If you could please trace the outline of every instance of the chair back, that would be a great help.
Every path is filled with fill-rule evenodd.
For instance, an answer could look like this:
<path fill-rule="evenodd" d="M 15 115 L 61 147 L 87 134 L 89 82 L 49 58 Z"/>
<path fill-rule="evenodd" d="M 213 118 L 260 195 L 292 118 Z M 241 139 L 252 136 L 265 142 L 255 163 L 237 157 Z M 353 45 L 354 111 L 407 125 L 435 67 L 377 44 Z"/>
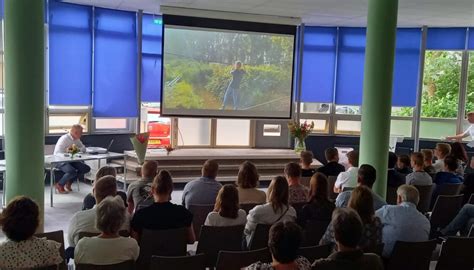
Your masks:
<path fill-rule="evenodd" d="M 134 270 L 135 268 L 135 261 L 131 260 L 130 261 L 126 261 L 121 263 L 109 265 L 102 265 L 82 264 L 76 264 L 75 267 L 76 270 Z"/>
<path fill-rule="evenodd" d="M 303 207 L 304 206 L 308 203 L 306 202 L 302 202 L 298 203 L 294 203 L 290 205 L 295 209 L 295 210 L 298 215 L 301 211 Z"/>
<path fill-rule="evenodd" d="M 450 196 L 440 195 L 437 199 L 434 205 L 432 213 L 430 220 L 431 224 L 431 230 L 434 231 L 440 228 L 444 228 L 452 221 L 459 211 L 462 205 L 463 195 L 456 195 Z"/>
<path fill-rule="evenodd" d="M 218 257 L 216 266 L 216 270 L 239 270 L 252 264 L 259 261 L 266 263 L 272 262 L 272 257 L 268 248 L 259 249 L 250 251 L 220 251 Z"/>
<path fill-rule="evenodd" d="M 470 204 L 474 204 L 474 194 L 473 192 L 470 196 L 470 197 L 467 203 Z"/>
<path fill-rule="evenodd" d="M 219 251 L 241 251 L 244 227 L 243 225 L 240 226 L 217 227 L 211 226 L 202 226 L 201 231 L 201 236 L 197 246 L 196 254 L 205 254 L 206 260 L 206 266 L 213 268 L 216 263 Z"/>
<path fill-rule="evenodd" d="M 309 247 L 319 245 L 319 242 L 322 237 L 326 231 L 327 228 L 330 222 L 330 220 L 316 220 L 312 221 L 308 221 L 305 225 L 305 227 L 303 233 L 303 241 L 301 246 L 304 247 Z"/>
<path fill-rule="evenodd" d="M 420 212 L 424 214 L 424 213 L 428 212 L 431 204 L 432 195 L 433 189 L 433 185 L 426 185 L 422 186 L 418 185 L 415 185 L 415 186 L 419 192 L 419 202 L 417 206 L 417 208 Z"/>
<path fill-rule="evenodd" d="M 467 237 L 474 237 L 474 223 L 473 226 L 472 224 L 468 233 Z"/>
<path fill-rule="evenodd" d="M 386 198 L 386 200 L 387 204 L 394 205 L 398 204 L 397 203 L 397 188 L 395 187 L 387 187 Z"/>
<path fill-rule="evenodd" d="M 44 233 L 35 234 L 36 237 L 41 238 L 45 238 L 49 240 L 52 240 L 61 244 L 59 252 L 61 257 L 62 259 L 63 257 L 63 262 L 61 262 L 57 268 L 59 270 L 67 270 L 68 268 L 66 264 L 65 257 L 64 235 L 62 230 L 58 230 L 60 231 L 55 231 Z"/>
<path fill-rule="evenodd" d="M 146 268 L 151 270 L 154 269 L 162 269 L 185 270 L 206 270 L 205 262 L 206 258 L 204 254 L 196 254 L 198 255 L 190 256 L 167 257 L 165 256 L 151 256 L 150 268 Z"/>
<path fill-rule="evenodd" d="M 457 195 L 460 193 L 462 186 L 462 184 L 443 184 L 438 186 L 438 196 L 441 195 Z"/>
<path fill-rule="evenodd" d="M 262 204 L 254 203 L 242 203 L 244 204 L 240 204 L 240 208 L 242 209 L 248 214 L 250 210 L 254 208 L 255 206 L 260 205 Z"/>
<path fill-rule="evenodd" d="M 185 256 L 187 249 L 187 228 L 177 228 L 179 229 L 159 230 L 148 230 L 144 229 L 141 234 L 140 243 L 139 241 L 140 250 L 140 254 L 137 263 L 139 269 L 147 269 L 152 255 L 167 256 Z"/>
<path fill-rule="evenodd" d="M 397 270 L 401 269 L 406 270 L 429 270 L 432 254 L 436 246 L 436 240 L 432 240 L 424 242 L 409 242 L 397 241 L 395 244 L 391 255 L 386 266 L 386 270 Z"/>
<path fill-rule="evenodd" d="M 332 246 L 330 244 L 326 245 L 320 245 L 307 247 L 303 247 L 299 248 L 298 253 L 299 256 L 305 257 L 308 261 L 313 262 L 318 259 L 325 258 L 326 258 L 330 255 L 332 250 Z"/>
<path fill-rule="evenodd" d="M 301 177 L 300 179 L 300 183 L 304 186 L 309 188 L 310 187 L 310 183 L 311 177 Z"/>
<path fill-rule="evenodd" d="M 441 250 L 440 256 L 435 269 L 438 270 L 454 270 L 452 269 L 461 270 L 472 270 L 474 267 L 474 256 L 472 255 L 472 251 L 474 248 L 474 238 L 449 237 L 443 244 Z"/>
<path fill-rule="evenodd" d="M 266 248 L 268 244 L 269 233 L 271 225 L 265 224 L 257 224 L 256 228 L 250 241 L 249 245 L 249 249 L 251 250 L 255 250 L 259 249 Z"/>
<path fill-rule="evenodd" d="M 335 176 L 329 176 L 328 179 L 328 191 L 329 199 L 335 201 L 338 195 L 338 194 L 334 192 L 334 188 L 337 177 Z"/>
<path fill-rule="evenodd" d="M 208 214 L 214 210 L 214 205 L 194 205 L 190 204 L 188 209 L 193 215 L 193 227 L 197 242 L 198 241 L 199 241 L 201 226 L 203 226 L 207 217 Z"/>

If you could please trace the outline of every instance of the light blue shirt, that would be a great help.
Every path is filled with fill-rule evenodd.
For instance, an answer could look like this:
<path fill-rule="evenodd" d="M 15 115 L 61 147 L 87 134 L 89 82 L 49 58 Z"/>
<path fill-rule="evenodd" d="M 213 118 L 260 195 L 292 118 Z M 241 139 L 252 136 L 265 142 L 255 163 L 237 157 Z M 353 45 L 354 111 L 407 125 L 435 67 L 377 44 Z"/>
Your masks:
<path fill-rule="evenodd" d="M 339 194 L 336 199 L 335 205 L 340 208 L 347 207 L 350 198 L 352 193 L 352 190 L 348 190 L 350 191 L 345 191 Z M 379 209 L 383 206 L 387 204 L 386 201 L 377 194 L 372 191 L 371 190 L 372 193 L 374 210 L 378 210 Z"/>
<path fill-rule="evenodd" d="M 214 179 L 206 177 L 201 177 L 186 184 L 183 190 L 182 203 L 188 209 L 190 204 L 207 205 L 214 205 L 218 192 L 222 186 L 221 184 Z"/>
<path fill-rule="evenodd" d="M 415 204 L 408 202 L 403 202 L 398 205 L 387 205 L 376 211 L 376 216 L 380 218 L 383 226 L 382 237 L 384 244 L 383 256 L 389 258 L 391 254 L 396 241 L 414 242 L 429 241 L 430 225 L 429 220 L 422 214 L 418 211 Z"/>

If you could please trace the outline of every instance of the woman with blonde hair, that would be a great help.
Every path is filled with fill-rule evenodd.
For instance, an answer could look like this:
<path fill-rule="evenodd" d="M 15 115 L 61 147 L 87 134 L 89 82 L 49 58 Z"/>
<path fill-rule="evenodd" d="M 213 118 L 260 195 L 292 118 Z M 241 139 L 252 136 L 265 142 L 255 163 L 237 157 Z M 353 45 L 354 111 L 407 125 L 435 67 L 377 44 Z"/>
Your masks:
<path fill-rule="evenodd" d="M 207 217 L 204 225 L 209 226 L 231 226 L 244 225 L 246 222 L 246 212 L 239 207 L 239 195 L 237 190 L 235 186 L 230 184 L 226 184 L 220 189 L 218 194 L 216 200 L 214 211 L 209 213 Z"/>
<path fill-rule="evenodd" d="M 289 205 L 289 188 L 285 177 L 281 176 L 276 176 L 271 182 L 267 192 L 267 204 L 259 205 L 250 210 L 244 232 L 247 242 L 250 243 L 250 241 L 256 228 L 257 224 L 272 224 L 281 221 L 295 221 L 296 217 L 296 212 L 294 208 Z"/>
<path fill-rule="evenodd" d="M 239 198 L 239 204 L 250 203 L 263 204 L 266 200 L 266 196 L 265 192 L 257 189 L 259 178 L 258 171 L 255 165 L 251 162 L 245 160 L 240 166 L 238 174 L 237 183 L 237 187 Z"/>
<path fill-rule="evenodd" d="M 366 186 L 358 186 L 353 190 L 347 207 L 354 209 L 359 215 L 363 224 L 363 234 L 361 239 L 360 239 L 358 247 L 364 250 L 373 250 L 377 245 L 382 243 L 382 230 L 383 226 L 380 219 L 375 214 L 373 203 L 372 191 Z M 335 244 L 334 229 L 331 222 L 320 242 L 320 245 L 327 244 Z"/>

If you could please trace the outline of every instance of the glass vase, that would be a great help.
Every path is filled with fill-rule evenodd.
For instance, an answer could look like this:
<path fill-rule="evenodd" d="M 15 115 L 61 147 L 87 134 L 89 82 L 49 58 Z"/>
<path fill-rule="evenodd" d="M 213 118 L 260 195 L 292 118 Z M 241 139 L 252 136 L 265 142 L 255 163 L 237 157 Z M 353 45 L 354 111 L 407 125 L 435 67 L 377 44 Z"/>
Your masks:
<path fill-rule="evenodd" d="M 306 150 L 305 138 L 295 138 L 294 150 L 297 154 L 301 153 L 301 152 Z"/>

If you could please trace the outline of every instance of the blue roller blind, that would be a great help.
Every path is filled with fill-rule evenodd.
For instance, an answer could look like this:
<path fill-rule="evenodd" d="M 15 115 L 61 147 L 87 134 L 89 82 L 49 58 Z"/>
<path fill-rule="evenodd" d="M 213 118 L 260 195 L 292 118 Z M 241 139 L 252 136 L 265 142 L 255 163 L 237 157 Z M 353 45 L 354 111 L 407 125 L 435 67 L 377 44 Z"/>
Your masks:
<path fill-rule="evenodd" d="M 427 50 L 462 50 L 465 48 L 466 34 L 466 28 L 428 28 L 427 39 Z"/>
<path fill-rule="evenodd" d="M 150 15 L 143 15 L 142 38 L 142 85 L 141 98 L 142 102 L 160 102 L 161 88 L 162 48 L 162 24 L 156 24 L 153 19 L 160 19 L 162 18 Z"/>
<path fill-rule="evenodd" d="M 50 16 L 49 21 L 49 105 L 91 105 L 92 72 L 92 8 L 90 7 L 56 2 L 52 0 L 49 5 Z"/>
<path fill-rule="evenodd" d="M 136 40 L 136 13 L 97 8 L 95 10 L 95 48 L 94 61 L 95 59 L 94 78 L 94 104 L 93 113 L 94 117 L 138 117 L 138 110 L 136 84 L 137 47 Z"/>
<path fill-rule="evenodd" d="M 339 28 L 339 45 L 337 69 L 336 92 L 335 103 L 341 105 L 362 105 L 362 98 L 365 55 L 366 33 L 366 28 Z"/>
<path fill-rule="evenodd" d="M 416 97 L 418 82 L 418 80 L 421 34 L 421 29 L 397 29 L 396 46 L 393 83 L 392 105 L 399 107 L 416 107 Z"/>
<path fill-rule="evenodd" d="M 337 28 L 321 27 L 305 27 L 303 53 L 302 84 L 302 89 L 301 102 L 333 103 L 334 82 L 336 51 Z"/>
<path fill-rule="evenodd" d="M 474 50 L 474 28 L 469 28 L 469 32 L 468 49 L 470 50 Z"/>

